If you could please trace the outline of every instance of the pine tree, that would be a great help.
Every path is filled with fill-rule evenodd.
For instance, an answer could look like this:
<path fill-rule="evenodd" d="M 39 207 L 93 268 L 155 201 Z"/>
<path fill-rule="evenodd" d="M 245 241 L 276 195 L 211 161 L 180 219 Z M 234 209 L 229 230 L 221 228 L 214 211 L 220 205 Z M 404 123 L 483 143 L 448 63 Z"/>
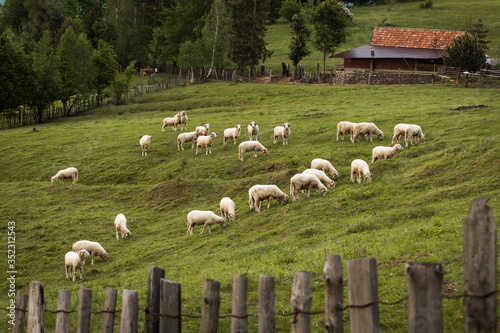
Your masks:
<path fill-rule="evenodd" d="M 474 24 L 474 28 L 470 29 L 468 32 L 476 36 L 479 40 L 479 42 L 483 49 L 485 50 L 489 49 L 487 44 L 491 42 L 490 40 L 486 40 L 487 37 L 487 33 L 490 31 L 484 29 L 482 19 L 479 19 L 478 23 Z"/>
<path fill-rule="evenodd" d="M 297 72 L 297 67 L 300 61 L 305 57 L 311 53 L 311 52 L 307 47 L 306 39 L 310 37 L 310 31 L 307 27 L 301 13 L 293 15 L 290 23 L 290 26 L 292 30 L 292 40 L 289 46 L 290 52 L 287 54 L 292 62 L 296 72 Z"/>

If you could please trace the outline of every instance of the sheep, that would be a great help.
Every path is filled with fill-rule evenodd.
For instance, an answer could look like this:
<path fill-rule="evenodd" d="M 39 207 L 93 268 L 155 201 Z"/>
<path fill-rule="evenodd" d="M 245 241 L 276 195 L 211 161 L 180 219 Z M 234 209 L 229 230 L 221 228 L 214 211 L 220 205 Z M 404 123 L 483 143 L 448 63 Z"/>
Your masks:
<path fill-rule="evenodd" d="M 307 169 L 302 172 L 304 174 L 312 174 L 316 176 L 323 184 L 329 188 L 335 188 L 335 182 L 327 176 L 325 172 L 321 170 L 318 170 L 314 168 L 310 168 L 312 169 Z"/>
<path fill-rule="evenodd" d="M 314 169 L 320 170 L 326 172 L 324 173 L 329 172 L 334 180 L 337 180 L 338 176 L 338 172 L 337 171 L 332 165 L 329 161 L 321 158 L 316 158 L 311 161 L 311 168 Z"/>
<path fill-rule="evenodd" d="M 403 148 L 400 144 L 396 144 L 392 147 L 378 146 L 372 149 L 372 164 L 378 159 L 389 159 L 393 157 L 398 151 L 403 150 Z"/>
<path fill-rule="evenodd" d="M 235 213 L 235 203 L 229 197 L 225 197 L 221 199 L 220 204 L 221 217 L 228 219 L 232 221 L 235 221 L 235 217 L 238 215 Z"/>
<path fill-rule="evenodd" d="M 192 149 L 194 149 L 194 146 L 196 141 L 198 137 L 202 135 L 202 131 L 201 130 L 197 130 L 197 131 L 182 133 L 178 135 L 177 140 L 177 146 L 178 150 L 184 150 L 183 146 L 185 142 L 192 142 Z"/>
<path fill-rule="evenodd" d="M 278 139 L 279 138 L 283 138 L 283 145 L 288 144 L 288 139 L 291 131 L 290 128 L 290 123 L 285 123 L 281 126 L 276 126 L 274 129 L 274 138 L 273 143 L 276 144 Z"/>
<path fill-rule="evenodd" d="M 130 230 L 127 228 L 126 224 L 127 220 L 124 214 L 118 214 L 114 220 L 114 224 L 116 232 L 116 238 L 118 241 L 119 237 L 119 233 L 121 233 L 121 238 L 130 238 L 131 234 Z"/>
<path fill-rule="evenodd" d="M 254 121 L 253 121 L 249 123 L 248 127 L 247 127 L 250 140 L 251 141 L 253 140 L 253 136 L 255 136 L 255 140 L 258 141 L 258 138 L 259 128 L 256 122 Z"/>
<path fill-rule="evenodd" d="M 201 131 L 202 134 L 201 135 L 205 136 L 209 134 L 210 132 L 210 124 L 207 123 L 202 126 L 197 126 L 195 129 L 195 131 Z"/>
<path fill-rule="evenodd" d="M 226 145 L 229 138 L 231 138 L 234 140 L 234 144 L 235 146 L 240 135 L 242 127 L 242 125 L 238 124 L 233 127 L 235 128 L 228 128 L 224 130 L 224 138 L 223 145 Z"/>
<path fill-rule="evenodd" d="M 371 181 L 373 174 L 370 172 L 368 164 L 363 160 L 359 159 L 356 159 L 352 161 L 351 166 L 351 182 L 355 182 L 354 174 L 357 174 L 357 181 L 360 185 L 361 184 L 362 178 L 363 176 L 364 180 Z"/>
<path fill-rule="evenodd" d="M 218 216 L 211 211 L 207 211 L 193 210 L 188 213 L 187 218 L 187 228 L 188 226 L 187 232 L 189 235 L 193 235 L 195 225 L 203 225 L 203 228 L 201 232 L 202 234 L 208 226 L 209 232 L 211 234 L 211 226 L 217 223 L 223 227 L 225 227 L 226 222 L 226 218 Z"/>
<path fill-rule="evenodd" d="M 384 133 L 379 129 L 377 127 L 374 123 L 357 123 L 354 127 L 353 131 L 351 135 L 351 142 L 354 143 L 354 142 L 359 136 L 363 136 L 366 139 L 369 134 L 370 140 L 372 142 L 373 142 L 372 137 L 373 134 L 377 135 L 379 139 L 383 139 L 384 137 Z"/>
<path fill-rule="evenodd" d="M 147 135 L 145 135 L 141 137 L 140 142 L 139 142 L 142 149 L 142 156 L 147 156 L 147 154 L 149 150 L 149 146 L 150 144 L 153 140 L 153 136 Z"/>
<path fill-rule="evenodd" d="M 397 124 L 394 128 L 394 132 L 391 144 L 393 144 L 396 139 L 397 143 L 405 135 L 405 131 L 409 124 L 399 123 L 401 124 Z"/>
<path fill-rule="evenodd" d="M 77 252 L 83 249 L 87 250 L 90 254 L 92 258 L 91 264 L 93 265 L 94 263 L 94 256 L 99 256 L 102 261 L 104 261 L 108 258 L 108 254 L 107 253 L 104 249 L 98 242 L 94 242 L 86 240 L 82 240 L 74 243 L 72 247 L 73 251 Z"/>
<path fill-rule="evenodd" d="M 314 188 L 320 193 L 325 196 L 328 191 L 326 187 L 321 182 L 318 177 L 312 174 L 296 174 L 291 178 L 290 183 L 290 194 L 294 201 L 299 200 L 298 194 L 300 190 L 305 189 L 306 191 L 306 197 L 310 196 L 311 189 Z"/>
<path fill-rule="evenodd" d="M 51 178 L 51 182 L 58 181 L 60 180 L 62 182 L 66 179 L 72 178 L 73 182 L 74 183 L 78 181 L 78 170 L 73 167 L 69 167 L 71 168 L 64 169 L 57 172 L 57 174 L 52 177 Z"/>
<path fill-rule="evenodd" d="M 350 135 L 352 135 L 353 130 L 356 123 L 349 122 L 345 121 L 342 121 L 337 124 L 337 141 L 339 141 L 339 135 L 341 135 L 341 139 L 344 140 L 344 136 L 345 134 Z"/>
<path fill-rule="evenodd" d="M 65 254 L 65 268 L 66 278 L 69 278 L 68 273 L 72 276 L 72 281 L 75 281 L 76 269 L 80 269 L 80 279 L 84 278 L 82 273 L 85 263 L 85 259 L 89 257 L 90 255 L 88 251 L 83 249 L 76 252 L 70 251 Z"/>
<path fill-rule="evenodd" d="M 200 136 L 197 138 L 196 153 L 197 155 L 199 151 L 201 154 L 201 146 L 205 146 L 206 150 L 206 154 L 207 156 L 209 151 L 211 155 L 212 154 L 211 150 L 213 143 L 213 142 L 217 136 L 215 132 L 211 132 L 209 136 Z"/>
<path fill-rule="evenodd" d="M 289 199 L 289 196 L 283 192 L 275 185 L 253 185 L 249 190 L 249 200 L 250 212 L 254 208 L 256 212 L 260 211 L 262 201 L 268 199 L 267 209 L 269 209 L 272 199 L 277 200 L 279 202 L 283 202 L 287 203 Z"/>
<path fill-rule="evenodd" d="M 425 136 L 422 132 L 421 126 L 412 124 L 407 127 L 405 131 L 405 143 L 407 148 L 410 141 L 411 141 L 412 145 L 415 139 L 415 142 L 420 143 L 424 141 L 425 140 Z"/>
<path fill-rule="evenodd" d="M 257 155 L 257 151 L 261 151 L 263 155 L 267 155 L 268 151 L 262 144 L 257 141 L 245 141 L 239 144 L 239 152 L 238 159 L 243 162 L 243 155 L 245 152 L 249 152 L 254 151 L 254 155 L 253 155 L 256 159 Z"/>
<path fill-rule="evenodd" d="M 164 118 L 163 122 L 162 131 L 163 132 L 165 131 L 165 127 L 169 126 L 173 126 L 173 131 L 177 131 L 177 125 L 182 122 L 181 121 L 182 115 L 181 117 L 180 113 L 177 113 L 174 117 L 170 117 Z"/>
<path fill-rule="evenodd" d="M 182 132 L 183 128 L 186 130 L 187 130 L 187 127 L 188 117 L 185 111 L 182 111 L 178 113 L 173 117 L 180 117 L 181 130 Z"/>

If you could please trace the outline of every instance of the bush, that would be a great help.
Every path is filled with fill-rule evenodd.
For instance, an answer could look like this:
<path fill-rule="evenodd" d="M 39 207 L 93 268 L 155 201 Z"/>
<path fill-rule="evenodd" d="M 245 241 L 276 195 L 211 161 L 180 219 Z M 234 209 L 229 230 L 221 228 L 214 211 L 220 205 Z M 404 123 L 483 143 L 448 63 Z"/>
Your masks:
<path fill-rule="evenodd" d="M 430 0 L 426 0 L 425 3 L 421 4 L 420 3 L 420 8 L 423 9 L 432 8 L 433 6 L 433 2 Z"/>
<path fill-rule="evenodd" d="M 296 1 L 297 0 L 284 0 L 282 4 L 281 8 L 279 12 L 280 16 L 284 18 L 289 22 L 291 22 L 292 18 L 295 14 L 300 14 L 302 7 L 301 3 Z"/>

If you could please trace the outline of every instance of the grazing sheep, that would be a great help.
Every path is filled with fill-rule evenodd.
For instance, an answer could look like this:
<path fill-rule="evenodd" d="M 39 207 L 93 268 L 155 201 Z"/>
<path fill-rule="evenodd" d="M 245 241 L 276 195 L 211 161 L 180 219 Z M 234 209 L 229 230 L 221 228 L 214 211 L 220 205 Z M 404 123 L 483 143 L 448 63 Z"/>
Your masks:
<path fill-rule="evenodd" d="M 394 132 L 391 143 L 392 145 L 396 139 L 397 142 L 404 137 L 406 129 L 409 125 L 410 124 L 399 123 L 401 124 L 397 124 L 394 128 Z"/>
<path fill-rule="evenodd" d="M 263 155 L 266 155 L 268 151 L 262 144 L 257 141 L 245 141 L 239 144 L 239 154 L 238 156 L 239 160 L 243 162 L 243 155 L 245 152 L 249 152 L 254 151 L 254 155 L 253 155 L 256 159 L 257 155 L 257 151 L 261 151 Z"/>
<path fill-rule="evenodd" d="M 327 176 L 325 172 L 324 171 L 313 168 L 309 169 L 307 169 L 302 172 L 304 174 L 312 174 L 316 176 L 323 184 L 329 188 L 335 188 L 335 182 Z"/>
<path fill-rule="evenodd" d="M 407 148 L 410 141 L 412 145 L 415 140 L 415 142 L 420 143 L 424 141 L 425 140 L 425 136 L 422 132 L 422 130 L 420 126 L 416 125 L 410 125 L 406 128 L 405 133 L 405 143 Z"/>
<path fill-rule="evenodd" d="M 197 126 L 195 129 L 195 131 L 201 131 L 202 134 L 200 135 L 205 136 L 207 136 L 210 132 L 210 124 L 207 123 L 202 126 Z"/>
<path fill-rule="evenodd" d="M 177 113 L 174 117 L 170 117 L 164 118 L 163 122 L 162 131 L 163 132 L 165 131 L 165 127 L 169 126 L 173 126 L 173 131 L 177 131 L 177 126 L 180 122 L 181 124 L 181 117 L 180 113 Z"/>
<path fill-rule="evenodd" d="M 364 180 L 371 181 L 372 177 L 372 173 L 370 172 L 368 164 L 363 160 L 359 159 L 356 159 L 352 161 L 351 166 L 351 182 L 355 181 L 354 175 L 357 174 L 357 181 L 360 185 L 363 177 Z"/>
<path fill-rule="evenodd" d="M 85 264 L 85 259 L 89 257 L 90 255 L 88 251 L 84 249 L 77 252 L 70 251 L 65 254 L 65 268 L 66 278 L 69 278 L 68 273 L 72 276 L 72 281 L 75 281 L 76 269 L 80 269 L 80 279 L 84 278 L 82 275 L 83 267 Z"/>
<path fill-rule="evenodd" d="M 182 133 L 178 135 L 177 140 L 177 146 L 178 150 L 184 150 L 183 146 L 185 142 L 192 142 L 192 149 L 194 149 L 195 142 L 200 135 L 201 137 L 202 131 L 200 130 L 196 130 L 198 131 Z"/>
<path fill-rule="evenodd" d="M 337 171 L 328 160 L 322 159 L 320 158 L 316 158 L 311 161 L 311 168 L 314 169 L 320 170 L 326 172 L 324 173 L 329 172 L 334 180 L 337 180 L 338 176 L 338 172 Z"/>
<path fill-rule="evenodd" d="M 372 164 L 378 159 L 389 159 L 393 157 L 398 151 L 403 150 L 403 148 L 400 144 L 396 144 L 392 147 L 378 146 L 372 149 Z"/>
<path fill-rule="evenodd" d="M 278 126 L 274 128 L 274 136 L 273 143 L 276 144 L 278 139 L 279 138 L 283 138 L 283 145 L 288 144 L 288 139 L 291 131 L 290 128 L 290 123 L 285 123 L 281 126 Z"/>
<path fill-rule="evenodd" d="M 182 132 L 183 128 L 186 130 L 187 130 L 187 127 L 188 117 L 185 111 L 182 111 L 178 113 L 173 117 L 180 117 L 181 130 Z"/>
<path fill-rule="evenodd" d="M 209 151 L 211 155 L 212 154 L 211 150 L 213 143 L 213 142 L 217 136 L 215 132 L 211 132 L 209 136 L 198 136 L 197 141 L 196 154 L 201 153 L 201 146 L 205 146 L 206 150 L 206 154 L 207 156 Z"/>
<path fill-rule="evenodd" d="M 220 202 L 220 206 L 221 216 L 232 221 L 235 221 L 235 217 L 238 215 L 235 212 L 235 203 L 228 197 L 223 197 Z"/>
<path fill-rule="evenodd" d="M 374 123 L 357 123 L 354 127 L 353 131 L 351 135 L 351 142 L 354 143 L 354 142 L 359 136 L 363 136 L 366 139 L 369 134 L 370 140 L 372 143 L 372 136 L 373 134 L 377 135 L 379 139 L 383 139 L 384 137 L 384 133 L 379 129 L 377 127 Z"/>
<path fill-rule="evenodd" d="M 249 123 L 248 127 L 247 127 L 250 140 L 251 141 L 253 140 L 253 136 L 255 136 L 255 140 L 258 141 L 258 138 L 259 128 L 256 122 L 253 121 Z"/>
<path fill-rule="evenodd" d="M 116 232 L 116 238 L 118 241 L 119 237 L 119 233 L 121 233 L 121 238 L 130 238 L 131 234 L 130 230 L 127 228 L 126 224 L 127 220 L 124 214 L 118 214 L 114 220 L 114 224 Z"/>
<path fill-rule="evenodd" d="M 94 263 L 94 256 L 99 256 L 102 261 L 106 260 L 108 258 L 108 254 L 107 253 L 104 249 L 98 242 L 94 242 L 86 240 L 82 240 L 74 243 L 72 247 L 73 251 L 77 252 L 83 249 L 87 250 L 90 254 L 92 258 L 91 264 L 93 265 Z"/>
<path fill-rule="evenodd" d="M 341 139 L 344 140 L 344 135 L 352 135 L 354 127 L 357 124 L 355 123 L 344 121 L 342 121 L 337 124 L 337 141 L 339 141 L 339 135 L 341 135 Z"/>
<path fill-rule="evenodd" d="M 228 128 L 224 130 L 224 138 L 223 145 L 226 145 L 228 140 L 228 139 L 232 138 L 234 140 L 234 144 L 235 146 L 240 135 L 242 127 L 242 125 L 238 124 L 233 127 L 235 128 Z"/>
<path fill-rule="evenodd" d="M 195 225 L 202 225 L 204 226 L 201 232 L 202 234 L 208 226 L 209 233 L 211 233 L 211 226 L 217 223 L 223 227 L 225 227 L 226 222 L 226 218 L 218 216 L 211 211 L 207 211 L 193 210 L 188 213 L 187 218 L 187 228 L 188 226 L 187 232 L 189 235 L 193 235 Z"/>
<path fill-rule="evenodd" d="M 320 193 L 325 196 L 328 191 L 327 189 L 315 175 L 311 174 L 296 174 L 291 178 L 290 183 L 290 194 L 295 202 L 299 198 L 298 194 L 300 190 L 305 189 L 306 191 L 306 197 L 310 196 L 311 189 L 314 188 Z"/>
<path fill-rule="evenodd" d="M 56 175 L 52 177 L 51 178 L 51 182 L 58 181 L 60 180 L 62 182 L 66 179 L 72 178 L 73 182 L 74 183 L 78 181 L 78 171 L 75 167 L 72 167 L 58 171 Z"/>
<path fill-rule="evenodd" d="M 142 156 L 147 156 L 147 154 L 149 150 L 149 146 L 150 144 L 153 140 L 153 136 L 147 135 L 145 135 L 141 137 L 140 141 L 140 145 L 142 149 Z"/>
<path fill-rule="evenodd" d="M 272 199 L 277 200 L 279 202 L 283 202 L 287 203 L 289 199 L 289 196 L 283 192 L 275 185 L 253 185 L 249 190 L 249 200 L 250 212 L 254 208 L 256 212 L 260 211 L 262 201 L 268 200 L 267 209 L 269 209 Z"/>

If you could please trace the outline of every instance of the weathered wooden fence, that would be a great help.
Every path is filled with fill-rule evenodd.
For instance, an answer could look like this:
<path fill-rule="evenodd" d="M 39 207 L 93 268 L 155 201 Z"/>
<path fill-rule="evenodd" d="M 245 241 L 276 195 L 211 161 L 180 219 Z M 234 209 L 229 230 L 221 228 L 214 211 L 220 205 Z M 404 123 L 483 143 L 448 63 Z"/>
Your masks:
<path fill-rule="evenodd" d="M 165 270 L 150 265 L 145 310 L 139 307 L 138 291 L 123 290 L 122 310 L 116 310 L 117 290 L 107 287 L 104 307 L 102 328 L 102 333 L 113 332 L 114 314 L 121 311 L 120 333 L 139 332 L 138 312 L 145 311 L 144 332 L 181 332 L 181 317 L 196 317 L 201 319 L 200 331 L 204 333 L 218 332 L 219 318 L 231 317 L 230 332 L 248 332 L 248 316 L 258 316 L 258 332 L 267 333 L 275 332 L 275 315 L 291 316 L 291 332 L 310 332 L 311 315 L 324 314 L 325 332 L 343 333 L 343 311 L 348 309 L 350 313 L 350 332 L 380 332 L 379 305 L 392 304 L 379 301 L 376 262 L 375 258 L 365 258 L 346 261 L 349 305 L 344 306 L 343 268 L 340 256 L 328 254 L 323 272 L 325 291 L 325 310 L 312 312 L 312 274 L 307 271 L 295 272 L 291 296 L 291 314 L 275 314 L 274 277 L 261 275 L 258 282 L 258 314 L 247 314 L 248 277 L 234 276 L 232 307 L 231 315 L 220 316 L 220 282 L 209 279 L 205 280 L 201 317 L 181 313 L 181 285 L 165 279 Z M 464 332 L 497 332 L 496 308 L 497 304 L 496 276 L 497 268 L 497 231 L 493 215 L 487 204 L 488 198 L 479 198 L 474 200 L 465 220 L 464 229 L 464 293 L 450 298 L 463 298 Z M 408 289 L 408 297 L 393 303 L 408 301 L 409 332 L 439 333 L 444 332 L 442 294 L 443 269 L 440 264 L 424 262 L 408 262 L 405 267 Z M 27 313 L 27 332 L 44 332 L 44 315 L 47 310 L 43 294 L 44 288 L 42 283 L 33 280 L 30 284 L 29 297 L 21 293 L 17 294 L 13 332 L 18 333 L 23 332 L 25 317 Z M 78 333 L 90 332 L 92 290 L 80 286 L 78 311 L 70 311 L 70 290 L 60 290 L 59 295 L 55 333 L 68 333 L 70 313 L 78 312 Z"/>

